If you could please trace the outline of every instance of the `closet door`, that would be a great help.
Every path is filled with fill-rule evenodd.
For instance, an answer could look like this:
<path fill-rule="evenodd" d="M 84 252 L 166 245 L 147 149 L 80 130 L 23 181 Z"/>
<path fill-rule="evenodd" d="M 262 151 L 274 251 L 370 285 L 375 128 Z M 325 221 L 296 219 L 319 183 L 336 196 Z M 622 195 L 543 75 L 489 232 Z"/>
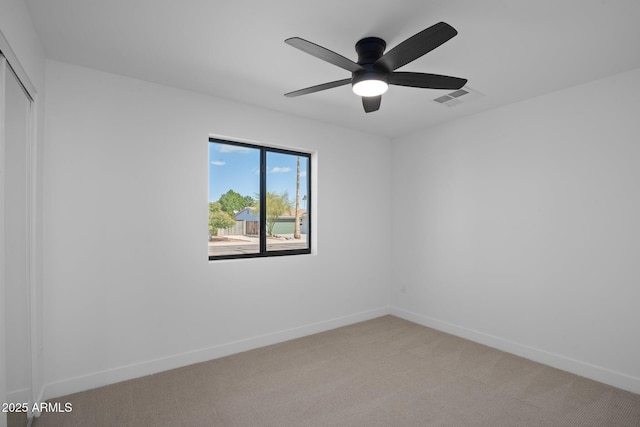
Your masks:
<path fill-rule="evenodd" d="M 0 190 L 2 210 L 1 219 L 2 227 L 1 238 L 3 263 L 0 267 L 4 291 L 3 306 L 1 311 L 4 319 L 6 402 L 32 404 L 32 365 L 30 327 L 30 227 L 31 220 L 30 194 L 30 152 L 31 100 L 4 57 L 0 56 L 2 90 L 0 88 L 0 151 L 1 169 L 0 173 L 3 188 Z M 15 414 L 10 419 L 12 425 L 26 425 L 26 414 Z"/>

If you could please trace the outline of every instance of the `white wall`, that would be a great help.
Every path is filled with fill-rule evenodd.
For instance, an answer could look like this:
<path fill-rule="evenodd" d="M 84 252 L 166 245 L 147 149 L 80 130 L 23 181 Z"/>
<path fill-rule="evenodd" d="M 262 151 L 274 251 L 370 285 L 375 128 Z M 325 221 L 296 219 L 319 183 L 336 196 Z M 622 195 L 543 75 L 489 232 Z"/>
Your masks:
<path fill-rule="evenodd" d="M 47 62 L 47 98 L 45 183 L 45 332 L 47 396 L 57 396 L 322 330 L 385 314 L 388 296 L 390 250 L 382 232 L 390 220 L 390 151 L 389 140 L 219 99 L 56 62 Z M 211 262 L 207 260 L 206 222 L 207 218 L 208 135 L 212 133 L 272 145 L 292 147 L 316 153 L 316 250 L 314 255 Z"/>
<path fill-rule="evenodd" d="M 455 121 L 392 142 L 393 270 L 392 306 L 398 315 L 630 390 L 640 392 L 640 342 L 638 338 L 640 285 L 640 69 Z"/>

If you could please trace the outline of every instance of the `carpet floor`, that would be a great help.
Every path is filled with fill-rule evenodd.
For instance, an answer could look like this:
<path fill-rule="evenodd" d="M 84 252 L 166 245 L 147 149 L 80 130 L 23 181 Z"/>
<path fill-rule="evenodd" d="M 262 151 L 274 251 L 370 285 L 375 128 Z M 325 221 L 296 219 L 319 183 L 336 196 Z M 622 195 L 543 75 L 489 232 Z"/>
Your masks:
<path fill-rule="evenodd" d="M 45 413 L 34 421 L 34 427 L 74 426 L 93 427 L 122 426 L 278 426 L 488 426 L 572 426 L 625 427 L 640 426 L 640 395 L 618 389 L 391 316 L 384 317 L 234 355 L 54 399 L 49 402 L 71 403 L 73 410 L 68 413 Z"/>

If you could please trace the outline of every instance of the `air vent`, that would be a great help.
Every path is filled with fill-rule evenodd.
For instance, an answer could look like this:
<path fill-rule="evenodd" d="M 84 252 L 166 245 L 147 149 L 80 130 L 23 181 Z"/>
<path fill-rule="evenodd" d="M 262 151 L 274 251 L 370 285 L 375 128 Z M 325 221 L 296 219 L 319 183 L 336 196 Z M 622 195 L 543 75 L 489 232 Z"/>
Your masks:
<path fill-rule="evenodd" d="M 454 98 L 448 95 L 443 96 L 435 99 L 433 100 L 440 103 L 444 103 L 453 99 L 455 99 Z"/>
<path fill-rule="evenodd" d="M 449 94 L 449 96 L 453 97 L 457 97 L 456 98 L 467 94 L 469 93 L 467 90 L 461 89 L 459 90 L 458 90 Z"/>
<path fill-rule="evenodd" d="M 467 86 L 462 88 L 443 96 L 439 97 L 433 100 L 438 103 L 446 106 L 451 107 L 465 103 L 484 96 L 480 93 L 472 89 Z"/>

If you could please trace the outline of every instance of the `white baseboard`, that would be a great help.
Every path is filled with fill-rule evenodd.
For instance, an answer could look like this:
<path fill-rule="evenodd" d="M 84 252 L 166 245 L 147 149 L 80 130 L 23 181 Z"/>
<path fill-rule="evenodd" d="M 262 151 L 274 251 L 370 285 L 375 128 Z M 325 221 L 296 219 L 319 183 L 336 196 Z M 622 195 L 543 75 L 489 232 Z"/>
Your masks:
<path fill-rule="evenodd" d="M 17 390 L 7 391 L 6 396 L 6 401 L 13 403 L 20 403 L 31 402 L 31 394 L 29 388 L 24 388 Z"/>
<path fill-rule="evenodd" d="M 286 341 L 368 320 L 389 314 L 389 309 L 385 306 L 376 309 L 314 323 L 232 342 L 198 350 L 147 361 L 66 379 L 46 384 L 44 392 L 45 399 L 62 396 L 156 373 L 189 365 L 219 358 L 257 348 Z"/>
<path fill-rule="evenodd" d="M 628 375 L 605 368 L 525 345 L 451 323 L 394 307 L 389 307 L 389 313 L 400 318 L 457 336 L 507 352 L 537 362 L 628 391 L 640 394 L 640 378 Z"/>

